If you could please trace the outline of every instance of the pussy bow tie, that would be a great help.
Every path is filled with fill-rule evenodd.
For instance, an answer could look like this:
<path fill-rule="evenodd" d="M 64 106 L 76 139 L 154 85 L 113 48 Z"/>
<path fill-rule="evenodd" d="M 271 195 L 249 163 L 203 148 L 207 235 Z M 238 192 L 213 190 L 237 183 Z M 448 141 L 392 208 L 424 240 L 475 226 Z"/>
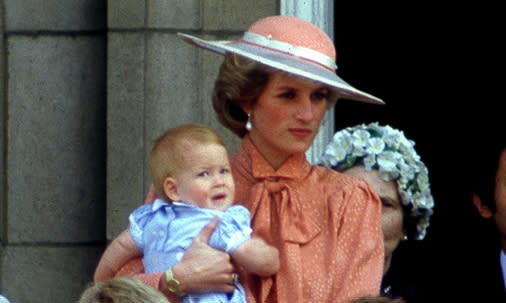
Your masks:
<path fill-rule="evenodd" d="M 266 177 L 255 184 L 252 189 L 252 196 L 255 197 L 251 210 L 253 218 L 255 233 L 272 241 L 280 240 L 284 242 L 289 242 L 303 244 L 308 242 L 316 236 L 321 230 L 319 225 L 304 211 L 300 200 L 295 190 L 285 182 L 286 178 L 272 177 Z M 273 239 L 277 233 L 279 239 Z"/>

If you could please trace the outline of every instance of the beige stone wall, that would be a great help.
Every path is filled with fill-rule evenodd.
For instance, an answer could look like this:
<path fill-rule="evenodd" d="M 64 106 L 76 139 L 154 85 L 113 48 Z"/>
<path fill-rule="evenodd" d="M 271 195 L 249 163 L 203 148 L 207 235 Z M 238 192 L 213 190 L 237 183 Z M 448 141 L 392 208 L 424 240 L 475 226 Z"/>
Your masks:
<path fill-rule="evenodd" d="M 105 131 L 106 107 L 105 73 L 106 47 L 106 4 L 102 1 L 80 0 L 59 1 L 55 0 L 0 0 L 0 16 L 2 27 L 0 78 L 0 112 L 1 116 L 0 157 L 1 261 L 0 283 L 3 294 L 14 302 L 73 302 L 85 284 L 89 282 L 95 265 L 102 251 L 105 238 L 105 160 L 106 135 Z"/>

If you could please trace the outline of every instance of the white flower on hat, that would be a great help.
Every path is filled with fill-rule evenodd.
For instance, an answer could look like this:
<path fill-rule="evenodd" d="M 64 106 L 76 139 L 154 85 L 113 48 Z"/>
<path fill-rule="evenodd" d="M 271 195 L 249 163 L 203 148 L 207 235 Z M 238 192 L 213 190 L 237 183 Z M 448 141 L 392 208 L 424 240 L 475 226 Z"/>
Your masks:
<path fill-rule="evenodd" d="M 383 170 L 390 171 L 396 171 L 398 170 L 397 165 L 397 163 L 401 157 L 400 153 L 389 151 L 385 151 L 378 155 L 377 160 L 378 164 Z"/>
<path fill-rule="evenodd" d="M 359 150 L 365 149 L 367 145 L 368 140 L 370 137 L 370 133 L 364 130 L 360 129 L 354 132 L 353 133 L 353 147 Z"/>
<path fill-rule="evenodd" d="M 368 145 L 366 149 L 366 151 L 367 153 L 376 155 L 384 151 L 385 146 L 385 142 L 379 138 L 370 138 L 368 141 Z"/>
<path fill-rule="evenodd" d="M 340 162 L 344 160 L 347 154 L 346 150 L 341 146 L 334 146 L 326 150 L 324 157 L 328 159 L 331 165 L 333 166 Z"/>
<path fill-rule="evenodd" d="M 420 240 L 425 237 L 430 217 L 433 213 L 434 201 L 431 193 L 427 167 L 423 163 L 414 148 L 415 142 L 406 138 L 403 132 L 388 126 L 381 126 L 377 123 L 372 123 L 368 125 L 363 124 L 341 130 L 334 135 L 333 139 L 327 146 L 319 162 L 326 167 L 332 167 L 338 170 L 343 171 L 357 164 L 364 165 L 366 170 L 377 169 L 381 178 L 387 182 L 395 180 L 400 198 L 403 205 L 412 209 L 410 215 L 416 222 L 416 238 Z"/>
<path fill-rule="evenodd" d="M 376 162 L 376 156 L 374 155 L 366 155 L 368 156 L 364 157 L 363 162 L 364 165 L 366 170 L 368 171 L 372 170 L 372 169 Z"/>
<path fill-rule="evenodd" d="M 410 179 L 411 180 L 415 178 L 415 176 L 416 170 L 414 166 L 408 164 L 403 161 L 398 165 L 400 169 L 401 181 L 403 183 L 408 183 Z"/>

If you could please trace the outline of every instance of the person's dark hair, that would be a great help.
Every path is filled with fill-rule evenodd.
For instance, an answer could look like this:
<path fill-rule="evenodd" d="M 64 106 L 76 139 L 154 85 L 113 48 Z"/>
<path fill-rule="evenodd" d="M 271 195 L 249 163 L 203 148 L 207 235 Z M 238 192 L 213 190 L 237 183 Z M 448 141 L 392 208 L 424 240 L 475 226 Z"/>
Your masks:
<path fill-rule="evenodd" d="M 471 155 L 475 160 L 471 161 L 472 192 L 481 198 L 482 203 L 495 213 L 496 209 L 496 205 L 494 196 L 495 190 L 495 179 L 499 164 L 499 162 L 502 152 L 506 150 L 506 140 L 502 136 L 497 137 L 490 137 L 484 138 L 476 144 Z"/>
<path fill-rule="evenodd" d="M 242 138 L 246 134 L 245 125 L 247 118 L 247 114 L 243 111 L 242 106 L 254 104 L 268 82 L 273 69 L 252 60 L 232 54 L 226 54 L 223 62 L 221 66 L 215 83 L 213 95 L 213 105 L 220 123 Z"/>

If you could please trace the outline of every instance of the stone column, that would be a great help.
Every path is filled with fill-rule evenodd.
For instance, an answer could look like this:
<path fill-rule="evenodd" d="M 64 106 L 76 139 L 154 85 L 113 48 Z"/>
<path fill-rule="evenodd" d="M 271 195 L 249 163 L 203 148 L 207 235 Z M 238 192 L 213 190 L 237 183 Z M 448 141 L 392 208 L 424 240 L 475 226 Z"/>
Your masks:
<path fill-rule="evenodd" d="M 0 163 L 1 254 L 0 279 L 3 294 L 12 302 L 75 302 L 84 286 L 91 281 L 93 271 L 103 248 L 105 225 L 104 211 L 105 199 L 105 7 L 104 1 L 76 0 L 59 1 L 55 0 L 2 0 L 0 4 L 0 17 L 3 28 L 0 46 L 0 85 L 2 93 L 0 97 L 1 130 L 0 145 L 2 152 Z"/>

